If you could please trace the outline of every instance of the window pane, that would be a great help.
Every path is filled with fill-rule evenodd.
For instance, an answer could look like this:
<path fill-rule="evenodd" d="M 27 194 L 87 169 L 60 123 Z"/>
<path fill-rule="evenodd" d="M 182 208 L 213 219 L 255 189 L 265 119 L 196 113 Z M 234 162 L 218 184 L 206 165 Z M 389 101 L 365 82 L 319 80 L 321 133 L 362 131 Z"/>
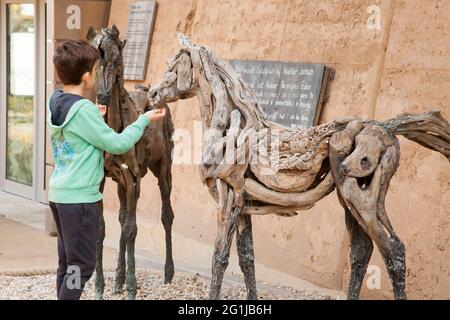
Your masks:
<path fill-rule="evenodd" d="M 33 182 L 32 176 L 33 170 L 33 130 L 34 132 L 33 120 L 35 81 L 34 77 L 35 73 L 35 69 L 34 4 L 8 4 L 7 9 L 8 26 L 7 29 L 8 38 L 7 47 L 8 69 L 7 106 L 7 150 L 6 173 L 7 179 L 31 186 Z"/>

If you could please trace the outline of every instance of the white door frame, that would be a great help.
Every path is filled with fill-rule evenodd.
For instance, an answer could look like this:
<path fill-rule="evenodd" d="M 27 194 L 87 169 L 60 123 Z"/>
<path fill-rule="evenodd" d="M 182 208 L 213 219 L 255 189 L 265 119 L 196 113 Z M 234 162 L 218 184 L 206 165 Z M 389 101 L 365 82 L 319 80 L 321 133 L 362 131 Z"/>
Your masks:
<path fill-rule="evenodd" d="M 0 0 L 0 156 L 0 189 L 36 201 L 45 202 L 45 193 L 44 189 L 45 177 L 45 122 L 46 94 L 45 90 L 46 78 L 46 61 L 45 57 L 46 51 L 45 19 L 46 15 L 45 8 L 45 1 L 39 0 Z M 7 5 L 15 3 L 27 3 L 34 4 L 35 12 L 35 71 L 34 69 L 35 79 L 34 110 L 33 119 L 34 130 L 33 141 L 33 186 L 28 186 L 6 179 L 6 146 L 7 124 L 7 51 L 6 47 L 7 35 L 7 15 L 6 11 Z"/>

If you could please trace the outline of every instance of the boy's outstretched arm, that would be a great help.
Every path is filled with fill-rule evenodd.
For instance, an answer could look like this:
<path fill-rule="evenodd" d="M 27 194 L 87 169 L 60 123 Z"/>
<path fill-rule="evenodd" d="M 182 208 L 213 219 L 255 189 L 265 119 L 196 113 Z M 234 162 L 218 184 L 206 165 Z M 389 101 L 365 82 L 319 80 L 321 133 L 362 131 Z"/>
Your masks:
<path fill-rule="evenodd" d="M 118 155 L 125 153 L 131 149 L 141 137 L 145 129 L 150 123 L 150 119 L 155 120 L 162 119 L 165 115 L 165 111 L 150 112 L 140 115 L 136 121 L 125 128 L 122 133 L 117 133 L 106 124 L 99 110 L 95 104 L 91 103 L 86 103 L 75 115 L 69 130 L 94 146 L 109 153 Z"/>

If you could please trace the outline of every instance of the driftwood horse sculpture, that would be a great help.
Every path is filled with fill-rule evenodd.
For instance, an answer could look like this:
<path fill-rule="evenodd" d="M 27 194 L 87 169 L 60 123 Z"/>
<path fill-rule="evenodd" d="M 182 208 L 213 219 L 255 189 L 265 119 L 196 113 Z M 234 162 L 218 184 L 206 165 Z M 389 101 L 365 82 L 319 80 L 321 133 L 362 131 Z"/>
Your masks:
<path fill-rule="evenodd" d="M 141 178 L 145 176 L 148 168 L 158 180 L 162 202 L 161 218 L 165 231 L 166 250 L 165 273 L 165 283 L 171 282 L 174 274 L 174 265 L 172 255 L 171 230 L 174 217 L 170 199 L 172 183 L 171 167 L 172 163 L 171 154 L 173 147 L 172 135 L 174 130 L 168 107 L 164 106 L 167 110 L 165 119 L 151 124 L 145 131 L 142 137 L 130 151 L 122 155 L 105 154 L 105 176 L 110 177 L 116 182 L 120 204 L 119 220 L 121 225 L 121 232 L 116 280 L 114 292 L 121 293 L 125 280 L 129 298 L 134 299 L 136 295 L 135 262 L 135 239 L 137 234 L 136 209 L 141 190 L 140 186 Z M 119 37 L 119 31 L 115 25 L 110 28 L 106 28 L 97 33 L 93 28 L 89 28 L 88 39 L 101 53 L 97 77 L 97 102 L 108 106 L 106 120 L 109 126 L 117 132 L 121 131 L 136 120 L 140 113 L 147 111 L 148 103 L 137 102 L 133 101 L 124 86 L 124 73 L 122 51 L 125 44 Z M 98 299 L 103 298 L 104 284 L 102 261 L 103 241 L 105 237 L 105 223 L 102 215 L 100 227 L 100 235 L 97 248 L 96 283 L 96 294 Z M 146 98 L 144 93 L 144 101 L 148 102 Z"/>
<path fill-rule="evenodd" d="M 160 83 L 149 89 L 148 96 L 151 105 L 158 106 L 177 100 L 198 96 L 204 130 L 204 146 L 200 171 L 201 178 L 218 205 L 218 230 L 212 262 L 211 299 L 219 299 L 223 276 L 228 263 L 232 238 L 236 231 L 239 263 L 244 275 L 248 299 L 257 299 L 255 276 L 251 215 L 274 214 L 285 216 L 297 215 L 297 211 L 307 209 L 336 189 L 339 200 L 345 211 L 346 223 L 351 239 L 351 271 L 348 294 L 349 299 L 358 299 L 362 283 L 373 249 L 373 242 L 377 245 L 384 259 L 393 287 L 395 299 L 406 299 L 405 286 L 405 247 L 395 233 L 386 213 L 384 202 L 390 180 L 398 167 L 400 150 L 397 135 L 402 135 L 430 149 L 441 153 L 450 160 L 450 125 L 438 112 L 429 112 L 417 115 L 402 115 L 384 122 L 350 118 L 300 130 L 289 129 L 265 120 L 261 109 L 253 92 L 236 72 L 231 65 L 219 58 L 207 47 L 195 45 L 186 36 L 178 34 L 182 47 L 168 63 L 168 69 Z"/>

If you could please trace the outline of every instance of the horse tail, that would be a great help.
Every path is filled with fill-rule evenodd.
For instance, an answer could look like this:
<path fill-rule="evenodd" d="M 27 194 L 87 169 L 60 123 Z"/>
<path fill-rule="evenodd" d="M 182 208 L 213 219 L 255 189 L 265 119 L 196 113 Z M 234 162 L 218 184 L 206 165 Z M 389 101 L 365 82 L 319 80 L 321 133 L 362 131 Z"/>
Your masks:
<path fill-rule="evenodd" d="M 381 123 L 381 125 L 395 135 L 401 135 L 408 139 L 413 141 L 427 148 L 442 153 L 450 162 L 450 126 L 447 120 L 441 115 L 440 111 L 433 111 L 415 115 L 409 114 L 403 114 Z"/>

